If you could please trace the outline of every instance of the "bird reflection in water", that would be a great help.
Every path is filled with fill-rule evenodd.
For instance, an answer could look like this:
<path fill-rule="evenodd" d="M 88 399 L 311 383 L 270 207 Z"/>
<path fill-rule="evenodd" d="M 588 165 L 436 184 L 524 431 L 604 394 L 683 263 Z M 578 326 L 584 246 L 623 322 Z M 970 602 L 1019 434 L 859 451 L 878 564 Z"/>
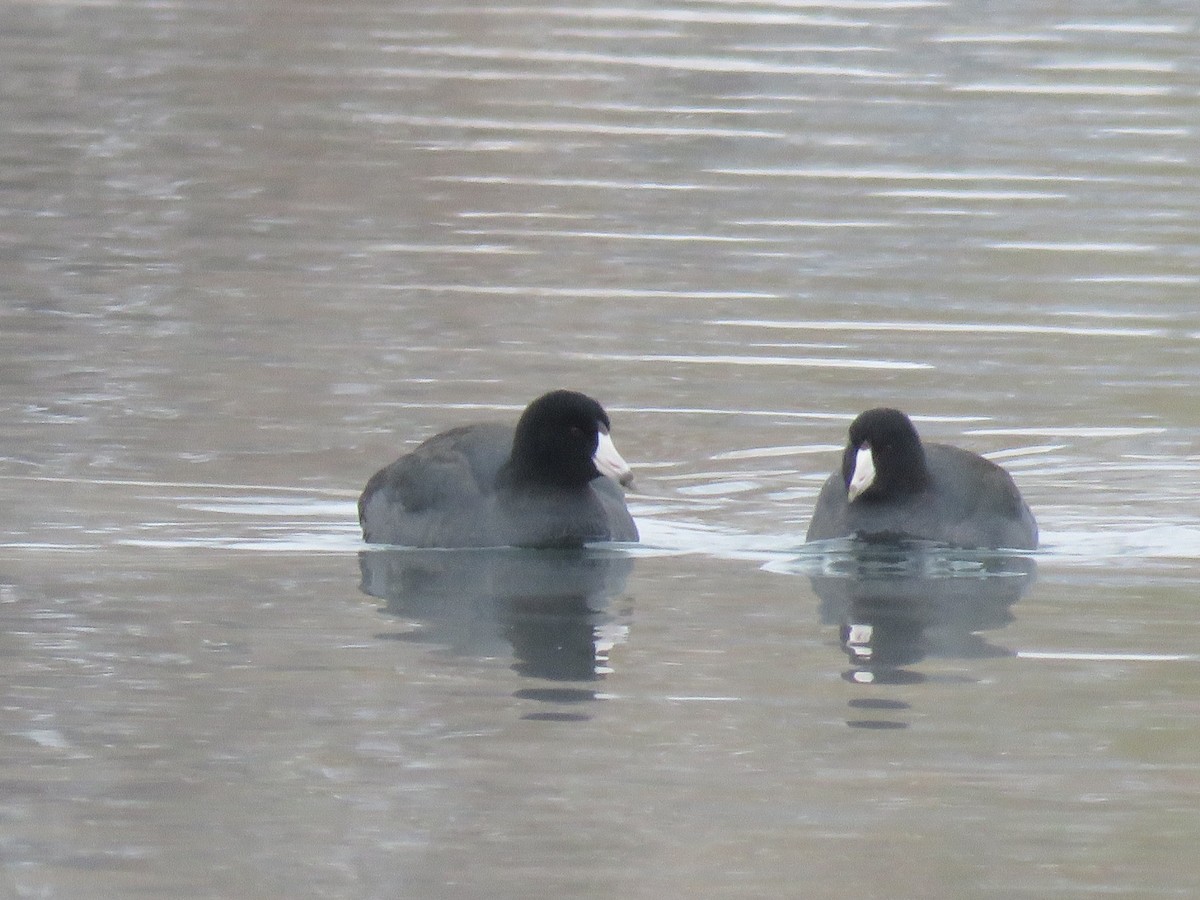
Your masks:
<path fill-rule="evenodd" d="M 1001 629 L 1013 621 L 1011 608 L 1028 590 L 1037 576 L 1034 558 L 1007 551 L 964 550 L 922 541 L 871 542 L 851 539 L 828 542 L 818 555 L 795 561 L 790 570 L 807 574 L 820 601 L 821 622 L 839 627 L 840 643 L 852 666 L 842 674 L 845 681 L 865 685 L 909 685 L 922 683 L 928 677 L 912 668 L 927 658 L 974 659 L 1012 655 L 1012 651 L 992 643 L 981 633 Z M 859 698 L 850 702 L 853 709 L 898 710 L 909 708 L 907 703 L 893 699 Z M 849 722 L 854 728 L 906 728 L 905 722 L 869 719 Z"/>
<path fill-rule="evenodd" d="M 626 554 L 589 548 L 566 550 L 530 550 L 510 548 L 459 550 L 422 550 L 395 548 L 360 552 L 361 590 L 386 602 L 384 612 L 414 624 L 413 630 L 386 634 L 384 638 L 440 645 L 450 654 L 473 659 L 512 657 L 512 668 L 523 676 L 555 683 L 551 686 L 526 687 L 516 692 L 518 697 L 556 704 L 575 704 L 597 699 L 595 688 L 564 684 L 596 682 L 611 671 L 609 653 L 628 633 L 628 612 L 610 609 L 622 593 L 634 562 Z M 540 711 L 524 718 L 562 720 L 587 718 L 580 713 Z"/>

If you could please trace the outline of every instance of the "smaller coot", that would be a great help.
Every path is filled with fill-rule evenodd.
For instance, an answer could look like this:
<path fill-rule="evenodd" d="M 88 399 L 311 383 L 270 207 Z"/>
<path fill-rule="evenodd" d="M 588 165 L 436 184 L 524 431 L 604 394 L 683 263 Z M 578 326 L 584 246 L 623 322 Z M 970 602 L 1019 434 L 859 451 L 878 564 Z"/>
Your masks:
<path fill-rule="evenodd" d="M 896 409 L 878 408 L 861 413 L 852 423 L 840 470 L 829 477 L 821 489 L 806 537 L 809 541 L 855 535 L 866 538 L 917 538 L 970 548 L 1036 549 L 1038 541 L 1038 525 L 1008 472 L 977 454 L 949 445 L 931 443 L 923 445 L 909 417 Z"/>
<path fill-rule="evenodd" d="M 609 435 L 610 419 L 597 401 L 579 392 L 556 390 L 536 399 L 527 407 L 515 427 L 491 423 L 461 426 L 435 435 L 374 475 L 368 482 L 358 502 L 360 522 L 366 542 L 442 548 L 504 546 L 541 547 L 572 547 L 595 541 L 636 541 L 639 534 L 626 506 L 621 486 L 632 482 L 632 471 L 617 451 Z"/>

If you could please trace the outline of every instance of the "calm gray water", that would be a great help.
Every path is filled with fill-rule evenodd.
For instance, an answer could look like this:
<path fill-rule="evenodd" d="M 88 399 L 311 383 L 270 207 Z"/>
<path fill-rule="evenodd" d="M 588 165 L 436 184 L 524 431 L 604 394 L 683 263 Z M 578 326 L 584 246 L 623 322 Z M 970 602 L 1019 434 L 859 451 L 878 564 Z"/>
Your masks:
<path fill-rule="evenodd" d="M 0 894 L 19 898 L 1034 897 L 1192 897 L 1200 893 L 1200 514 L 1195 507 L 1200 450 L 1200 21 L 1193 3 L 684 0 L 673 5 L 63 2 L 0 5 L 0 674 Z M 566 554 L 362 552 L 353 503 L 367 476 L 418 440 L 464 419 L 514 417 L 531 397 L 558 385 L 589 391 L 609 407 L 619 448 L 637 469 L 642 546 Z M 841 546 L 801 549 L 810 508 L 855 412 L 884 402 L 911 411 L 924 435 L 984 452 L 1010 467 L 1042 523 L 1044 548 L 1031 558 L 937 553 L 862 559 Z"/>

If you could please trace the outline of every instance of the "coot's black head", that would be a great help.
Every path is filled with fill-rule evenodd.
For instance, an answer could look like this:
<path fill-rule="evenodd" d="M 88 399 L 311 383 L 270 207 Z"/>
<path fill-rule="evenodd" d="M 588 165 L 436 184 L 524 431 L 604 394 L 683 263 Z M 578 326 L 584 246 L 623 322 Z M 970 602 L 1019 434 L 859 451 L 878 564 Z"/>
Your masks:
<path fill-rule="evenodd" d="M 557 389 L 533 401 L 522 414 L 516 427 L 508 474 L 514 481 L 560 487 L 581 486 L 602 474 L 622 484 L 630 484 L 633 472 L 617 451 L 609 435 L 611 421 L 599 403 L 585 394 Z"/>
<path fill-rule="evenodd" d="M 929 483 L 925 455 L 917 432 L 907 415 L 895 409 L 877 408 L 861 413 L 849 428 L 849 442 L 844 452 L 842 470 L 849 500 L 872 501 L 898 497 L 922 490 Z"/>

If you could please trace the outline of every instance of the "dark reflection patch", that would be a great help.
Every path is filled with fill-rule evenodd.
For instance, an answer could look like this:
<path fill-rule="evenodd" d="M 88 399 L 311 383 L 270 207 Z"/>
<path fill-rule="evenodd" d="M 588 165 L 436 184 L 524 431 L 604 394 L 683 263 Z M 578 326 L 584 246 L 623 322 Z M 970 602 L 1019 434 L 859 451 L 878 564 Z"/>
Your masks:
<path fill-rule="evenodd" d="M 526 688 L 514 691 L 513 696 L 520 699 L 530 699 L 544 702 L 557 703 L 576 703 L 589 702 L 595 700 L 596 696 L 594 692 L 586 689 L 562 688 Z"/>
<path fill-rule="evenodd" d="M 888 720 L 848 720 L 847 725 L 852 728 L 872 730 L 894 730 L 905 729 L 909 727 L 908 723 Z"/>
<path fill-rule="evenodd" d="M 590 720 L 590 716 L 579 713 L 551 712 L 537 712 L 521 716 L 521 720 L 536 721 L 567 722 L 578 722 Z"/>
<path fill-rule="evenodd" d="M 848 705 L 853 708 L 872 709 L 910 709 L 911 705 L 903 701 L 874 698 L 857 698 L 849 701 Z"/>

